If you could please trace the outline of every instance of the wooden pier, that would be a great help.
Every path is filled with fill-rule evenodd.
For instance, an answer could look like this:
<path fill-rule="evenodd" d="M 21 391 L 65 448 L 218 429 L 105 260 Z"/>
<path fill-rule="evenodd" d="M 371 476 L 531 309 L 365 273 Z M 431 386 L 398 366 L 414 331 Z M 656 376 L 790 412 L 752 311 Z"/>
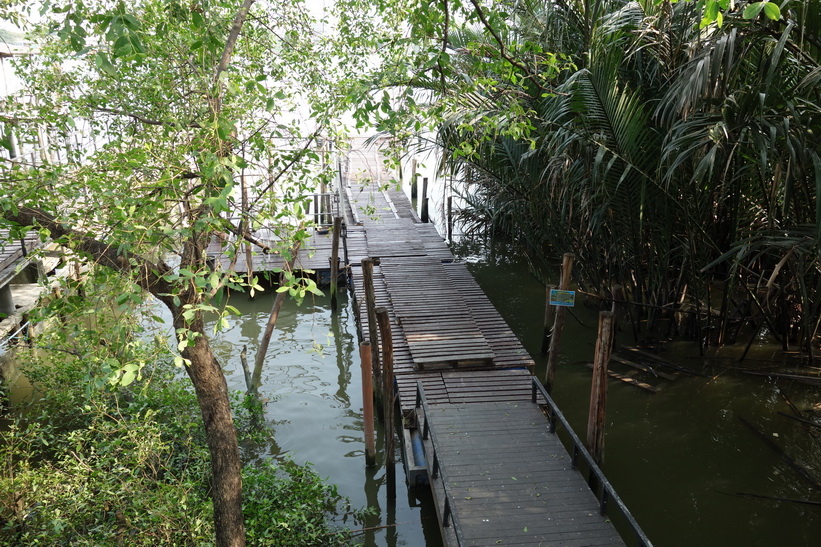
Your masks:
<path fill-rule="evenodd" d="M 369 340 L 362 259 L 379 259 L 372 272 L 376 306 L 389 310 L 397 405 L 402 413 L 405 467 L 412 485 L 419 475 L 420 466 L 433 491 L 443 537 L 447 545 L 625 545 L 621 537 L 604 513 L 608 501 L 619 508 L 625 527 L 641 546 L 650 544 L 544 389 L 532 375 L 534 362 L 464 266 L 457 262 L 433 226 L 420 222 L 404 193 L 388 184 L 377 152 L 358 152 L 347 164 L 344 193 L 348 198 L 347 256 L 362 340 Z M 557 425 L 564 428 L 571 445 L 572 457 L 556 434 Z M 425 461 L 419 461 L 411 445 L 422 443 Z M 580 466 L 588 470 L 585 478 L 576 468 Z"/>
<path fill-rule="evenodd" d="M 340 215 L 345 221 L 344 260 L 353 295 L 361 342 L 370 339 L 362 260 L 373 260 L 374 307 L 385 308 L 390 319 L 395 397 L 403 425 L 400 434 L 404 466 L 411 486 L 431 485 L 442 534 L 446 545 L 625 545 L 605 511 L 616 506 L 621 527 L 642 546 L 650 543 L 533 373 L 534 362 L 462 263 L 458 263 L 432 224 L 422 223 L 404 194 L 392 183 L 378 151 L 357 146 L 342 163 L 337 191 Z M 316 233 L 304 248 L 313 252 L 298 259 L 296 268 L 328 269 L 330 243 L 326 235 Z M 257 254 L 252 266 L 255 272 L 282 266 L 281 258 Z M 216 243 L 209 251 L 216 264 L 225 262 Z M 570 454 L 556 433 L 561 428 Z M 234 265 L 236 271 L 245 271 L 238 260 Z M 372 346 L 378 348 L 382 341 L 377 337 Z M 378 359 L 372 365 L 378 371 Z"/>

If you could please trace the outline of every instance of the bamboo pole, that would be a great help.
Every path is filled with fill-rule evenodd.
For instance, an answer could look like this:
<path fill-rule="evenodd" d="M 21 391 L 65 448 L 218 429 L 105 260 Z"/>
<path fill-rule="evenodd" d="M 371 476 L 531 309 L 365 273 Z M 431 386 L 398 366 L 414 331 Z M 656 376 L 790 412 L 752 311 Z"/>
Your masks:
<path fill-rule="evenodd" d="M 545 305 L 543 332 L 541 351 L 543 355 L 547 354 L 550 346 L 553 322 L 554 322 L 555 308 L 554 306 L 550 305 L 550 294 L 551 290 L 556 289 L 556 285 L 552 284 L 546 286 Z"/>
<path fill-rule="evenodd" d="M 395 499 L 396 495 L 395 460 L 394 429 L 394 412 L 395 400 L 394 395 L 393 352 L 392 337 L 389 314 L 387 308 L 381 307 L 376 309 L 376 311 L 382 343 L 383 387 L 385 434 L 385 456 L 386 473 L 388 481 L 388 499 Z"/>
<path fill-rule="evenodd" d="M 369 341 L 363 341 L 360 345 L 360 354 L 362 377 L 363 413 L 365 445 L 366 463 L 368 467 L 375 465 L 376 459 L 374 424 L 374 405 L 373 382 L 371 356 L 371 346 Z"/>
<path fill-rule="evenodd" d="M 547 391 L 550 392 L 552 388 L 558 356 L 559 343 L 564 324 L 565 309 L 559 306 L 555 313 L 554 325 L 552 333 L 548 357 L 545 379 L 545 386 Z M 569 288 L 573 262 L 575 257 L 572 253 L 564 253 L 563 258 L 559 290 L 566 290 Z"/>
<path fill-rule="evenodd" d="M 587 430 L 586 445 L 595 462 L 600 465 L 603 461 L 604 451 L 605 407 L 606 403 L 607 381 L 608 376 L 607 369 L 611 354 L 613 338 L 613 313 L 608 311 L 602 311 L 599 315 L 598 336 L 596 344 Z"/>
<path fill-rule="evenodd" d="M 336 215 L 333 222 L 332 247 L 332 251 L 330 259 L 330 282 L 331 304 L 331 310 L 335 312 L 338 306 L 337 304 L 339 256 L 339 249 L 340 237 L 342 226 L 342 218 Z"/>
<path fill-rule="evenodd" d="M 382 375 L 378 352 L 379 342 L 378 337 L 375 296 L 373 281 L 373 269 L 374 265 L 378 264 L 378 259 L 372 258 L 366 258 L 361 261 L 365 296 L 365 301 L 368 324 L 368 338 L 371 348 L 371 358 L 374 380 L 380 386 Z M 381 416 L 383 416 L 380 392 L 377 389 L 377 406 Z"/>

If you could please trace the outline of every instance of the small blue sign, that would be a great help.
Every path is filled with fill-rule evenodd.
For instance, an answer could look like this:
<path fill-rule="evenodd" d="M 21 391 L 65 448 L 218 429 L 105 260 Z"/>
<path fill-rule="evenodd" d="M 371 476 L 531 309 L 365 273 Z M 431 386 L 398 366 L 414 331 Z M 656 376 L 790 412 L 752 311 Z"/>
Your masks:
<path fill-rule="evenodd" d="M 549 300 L 550 305 L 558 306 L 573 307 L 575 303 L 575 291 L 560 290 L 551 288 Z"/>

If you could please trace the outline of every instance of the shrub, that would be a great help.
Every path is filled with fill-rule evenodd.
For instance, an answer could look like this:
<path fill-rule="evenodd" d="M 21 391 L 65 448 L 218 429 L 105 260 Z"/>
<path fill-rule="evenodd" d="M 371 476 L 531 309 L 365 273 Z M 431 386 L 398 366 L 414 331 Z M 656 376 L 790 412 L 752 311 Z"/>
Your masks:
<path fill-rule="evenodd" d="M 142 369 L 143 380 L 121 388 L 105 381 L 111 372 L 96 369 L 69 352 L 22 350 L 18 357 L 37 388 L 38 398 L 12 418 L 0 451 L 0 545 L 200 545 L 213 543 L 212 508 L 208 490 L 210 469 L 199 409 L 187 383 L 168 358 L 156 360 Z M 289 462 L 257 461 L 244 467 L 245 507 L 248 540 L 251 545 L 343 545 L 350 539 L 346 530 L 335 530 L 331 519 L 339 513 L 353 515 L 346 501 L 338 495 L 336 488 L 323 482 L 312 469 Z M 259 441 L 260 431 L 251 427 L 253 419 L 240 397 L 235 397 L 235 411 L 244 446 Z"/>

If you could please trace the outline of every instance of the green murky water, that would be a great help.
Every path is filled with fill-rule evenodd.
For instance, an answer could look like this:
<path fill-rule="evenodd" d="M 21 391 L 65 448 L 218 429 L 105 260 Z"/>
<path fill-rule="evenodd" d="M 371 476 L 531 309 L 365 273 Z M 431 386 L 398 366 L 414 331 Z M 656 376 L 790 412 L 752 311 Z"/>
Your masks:
<path fill-rule="evenodd" d="M 741 421 L 746 419 L 816 477 L 821 477 L 821 429 L 813 431 L 777 413 L 791 413 L 778 391 L 783 390 L 799 409 L 808 409 L 821 402 L 821 388 L 787 380 L 774 381 L 721 368 L 742 351 L 744 345 L 714 350 L 701 358 L 694 342 L 667 343 L 663 357 L 708 374 L 709 378 L 682 376 L 672 382 L 661 382 L 662 390 L 655 394 L 611 380 L 608 389 L 604 471 L 652 541 L 659 546 L 684 546 L 771 545 L 812 546 L 821 544 L 821 506 L 743 497 L 738 493 L 821 502 L 821 489 L 812 485 Z M 455 248 L 496 306 L 537 361 L 537 374 L 543 376 L 546 359 L 539 355 L 544 311 L 544 287 L 527 273 L 526 263 L 504 252 L 487 255 L 466 244 Z M 561 344 L 561 353 L 552 395 L 582 438 L 585 432 L 592 372 L 585 365 L 593 360 L 598 312 L 577 304 L 573 311 L 580 321 L 568 316 Z M 778 348 L 761 339 L 750 352 L 750 359 L 767 360 L 777 358 Z M 629 328 L 618 334 L 617 343 L 633 345 L 632 333 Z"/>
<path fill-rule="evenodd" d="M 378 515 L 369 519 L 359 537 L 368 545 L 407 546 L 440 545 L 438 524 L 429 495 L 424 489 L 409 490 L 405 484 L 401 458 L 397 453 L 397 494 L 395 502 L 387 500 L 385 471 L 383 465 L 384 426 L 377 426 L 377 466 L 371 469 L 365 467 L 360 363 L 354 318 L 347 300 L 343 300 L 339 314 L 331 314 L 329 298 L 306 299 L 300 307 L 288 301 L 280 313 L 263 372 L 261 394 L 267 399 L 266 416 L 274 433 L 275 443 L 260 450 L 259 457 L 279 457 L 287 455 L 299 463 L 310 462 L 319 473 L 338 486 L 340 493 L 349 497 L 355 507 L 371 506 L 378 509 Z M 272 294 L 252 300 L 240 295 L 232 298 L 232 304 L 240 309 L 242 316 L 230 318 L 231 328 L 217 336 L 214 342 L 215 351 L 226 370 L 231 389 L 244 390 L 245 386 L 239 355 L 241 347 L 246 344 L 251 363 L 270 311 Z"/>
<path fill-rule="evenodd" d="M 783 390 L 801 410 L 821 403 L 821 388 L 747 375 L 718 368 L 741 350 L 730 347 L 702 358 L 693 343 L 668 343 L 664 357 L 709 374 L 709 378 L 680 376 L 655 395 L 618 382 L 609 383 L 604 471 L 656 546 L 790 545 L 809 546 L 821 544 L 821 506 L 745 497 L 738 493 L 820 502 L 821 493 L 740 420 L 747 419 L 816 477 L 821 477 L 821 431 L 811 431 L 777 413 L 790 413 L 778 390 Z M 395 504 L 387 499 L 381 451 L 376 469 L 365 468 L 360 371 L 352 308 L 344 301 L 339 315 L 330 314 L 328 298 L 315 298 L 298 307 L 289 301 L 281 312 L 264 371 L 262 393 L 267 398 L 266 415 L 276 437 L 273 445 L 257 448 L 258 457 L 280 457 L 286 454 L 298 462 L 310 462 L 358 506 L 376 506 L 379 514 L 369 520 L 360 536 L 366 545 L 440 545 L 437 521 L 427 492 L 406 489 L 400 462 L 397 466 L 398 488 Z M 507 252 L 487 253 L 465 244 L 454 248 L 531 353 L 537 357 L 538 374 L 543 375 L 545 359 L 538 355 L 543 317 L 544 290 L 521 262 Z M 578 304 L 565 327 L 553 395 L 578 433 L 584 434 L 591 375 L 586 363 L 592 361 L 597 317 L 595 311 Z M 273 300 L 270 293 L 251 300 L 239 294 L 231 300 L 243 316 L 231 318 L 231 328 L 217 336 L 213 345 L 227 372 L 230 388 L 245 390 L 238 353 L 245 344 L 251 361 Z M 773 359 L 777 352 L 763 340 L 753 346 L 752 359 Z M 632 344 L 631 332 L 619 332 L 619 343 Z M 382 446 L 384 430 L 380 427 L 376 444 Z"/>

